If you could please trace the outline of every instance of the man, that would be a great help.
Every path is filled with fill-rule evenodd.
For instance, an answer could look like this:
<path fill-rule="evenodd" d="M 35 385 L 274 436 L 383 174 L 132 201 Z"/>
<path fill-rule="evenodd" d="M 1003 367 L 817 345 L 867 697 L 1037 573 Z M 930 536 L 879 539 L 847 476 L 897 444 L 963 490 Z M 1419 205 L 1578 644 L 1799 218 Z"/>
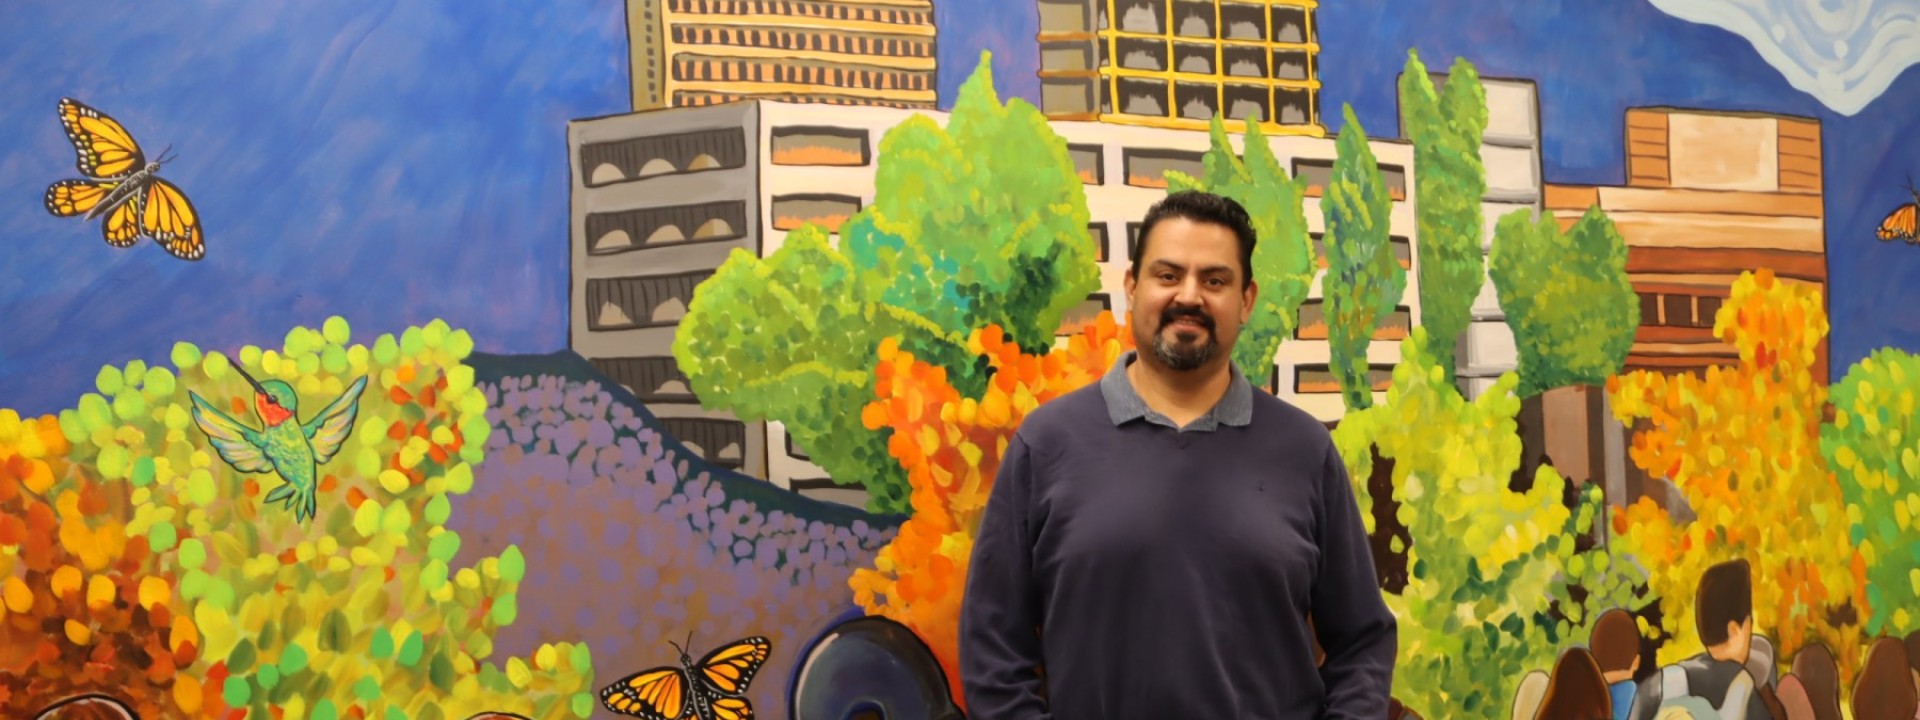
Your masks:
<path fill-rule="evenodd" d="M 1661 669 L 1660 673 L 1645 679 L 1634 698 L 1632 717 L 1636 720 L 1651 720 L 1666 703 L 1690 698 L 1704 700 L 1726 717 L 1742 717 L 1748 720 L 1776 720 L 1756 688 L 1763 683 L 1746 670 L 1754 634 L 1750 566 L 1744 559 L 1719 563 L 1704 571 L 1696 589 L 1695 614 L 1696 629 L 1706 651 Z"/>
<path fill-rule="evenodd" d="M 1375 720 L 1386 717 L 1397 640 L 1395 622 L 1383 602 L 1365 532 L 1343 463 L 1321 422 L 1266 392 L 1256 392 L 1229 357 L 1257 295 L 1249 268 L 1256 238 L 1245 210 L 1229 198 L 1187 191 L 1164 198 L 1145 217 L 1125 281 L 1137 351 L 1126 353 L 1099 382 L 1058 398 L 1030 413 L 1006 449 L 974 546 L 960 621 L 960 672 L 969 715 L 977 720 L 1187 718 Z M 1326 659 L 1316 668 L 1315 633 Z"/>

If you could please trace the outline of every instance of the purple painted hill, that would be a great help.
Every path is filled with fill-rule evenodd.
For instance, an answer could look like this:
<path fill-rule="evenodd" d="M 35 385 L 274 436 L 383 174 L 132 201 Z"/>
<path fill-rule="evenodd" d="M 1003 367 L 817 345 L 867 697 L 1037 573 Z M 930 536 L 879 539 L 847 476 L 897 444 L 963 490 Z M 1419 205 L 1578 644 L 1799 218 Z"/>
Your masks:
<path fill-rule="evenodd" d="M 596 690 L 646 668 L 678 664 L 679 655 L 668 641 L 686 644 L 694 659 L 723 644 L 757 634 L 770 638 L 774 648 L 748 695 L 762 715 L 779 716 L 800 650 L 856 606 L 846 581 L 855 568 L 869 565 L 903 520 L 807 498 L 764 481 L 711 466 L 670 437 L 636 398 L 576 355 L 564 352 L 534 356 L 473 355 L 468 361 L 489 401 L 493 432 L 471 493 L 455 500 L 452 528 L 465 539 L 456 566 L 518 545 L 528 561 L 518 620 L 497 636 L 495 653 L 529 654 L 543 638 L 564 637 L 586 642 L 592 651 Z"/>

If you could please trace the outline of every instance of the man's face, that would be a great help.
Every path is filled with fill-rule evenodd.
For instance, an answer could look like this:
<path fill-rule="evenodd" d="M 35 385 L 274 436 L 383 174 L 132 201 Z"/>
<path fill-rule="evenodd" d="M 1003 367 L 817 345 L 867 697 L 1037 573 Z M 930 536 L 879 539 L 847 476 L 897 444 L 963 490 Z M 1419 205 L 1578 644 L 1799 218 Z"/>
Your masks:
<path fill-rule="evenodd" d="M 1160 364 L 1176 371 L 1194 370 L 1229 357 L 1242 325 L 1247 321 L 1258 290 L 1251 282 L 1244 284 L 1238 241 L 1231 229 L 1221 225 L 1175 217 L 1160 221 L 1152 228 L 1150 238 L 1142 238 L 1146 251 L 1139 261 L 1137 278 L 1130 270 L 1125 286 L 1131 301 L 1131 324 L 1137 348 Z"/>

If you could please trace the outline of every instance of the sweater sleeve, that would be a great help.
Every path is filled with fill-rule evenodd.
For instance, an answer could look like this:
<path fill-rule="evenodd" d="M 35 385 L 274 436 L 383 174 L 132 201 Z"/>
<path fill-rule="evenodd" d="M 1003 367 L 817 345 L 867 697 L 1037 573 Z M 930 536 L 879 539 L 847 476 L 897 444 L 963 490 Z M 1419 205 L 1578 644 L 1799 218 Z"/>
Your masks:
<path fill-rule="evenodd" d="M 1043 659 L 1037 628 L 1039 624 L 1039 587 L 1032 575 L 1032 537 L 1030 523 L 1032 480 L 1031 450 L 1020 434 L 1011 439 L 989 496 L 974 543 L 960 615 L 959 658 L 961 681 L 969 716 L 983 720 L 1022 720 L 1050 718 L 1041 677 L 1036 672 Z"/>
<path fill-rule="evenodd" d="M 1384 603 L 1366 533 L 1345 465 L 1331 442 L 1325 456 L 1318 522 L 1319 568 L 1312 595 L 1312 613 L 1316 634 L 1326 656 L 1319 672 L 1326 688 L 1326 709 L 1322 717 L 1328 720 L 1353 720 L 1380 718 L 1387 715 L 1394 666 L 1398 650 L 1396 621 Z"/>

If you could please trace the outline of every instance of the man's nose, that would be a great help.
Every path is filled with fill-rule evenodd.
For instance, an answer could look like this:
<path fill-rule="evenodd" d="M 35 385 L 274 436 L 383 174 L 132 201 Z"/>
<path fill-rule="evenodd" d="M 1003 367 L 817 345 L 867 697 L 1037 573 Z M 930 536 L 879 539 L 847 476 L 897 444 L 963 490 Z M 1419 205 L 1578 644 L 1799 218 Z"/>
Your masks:
<path fill-rule="evenodd" d="M 1176 291 L 1175 302 L 1181 306 L 1196 307 L 1200 305 L 1203 297 L 1199 281 L 1195 279 L 1189 279 L 1180 283 Z"/>

